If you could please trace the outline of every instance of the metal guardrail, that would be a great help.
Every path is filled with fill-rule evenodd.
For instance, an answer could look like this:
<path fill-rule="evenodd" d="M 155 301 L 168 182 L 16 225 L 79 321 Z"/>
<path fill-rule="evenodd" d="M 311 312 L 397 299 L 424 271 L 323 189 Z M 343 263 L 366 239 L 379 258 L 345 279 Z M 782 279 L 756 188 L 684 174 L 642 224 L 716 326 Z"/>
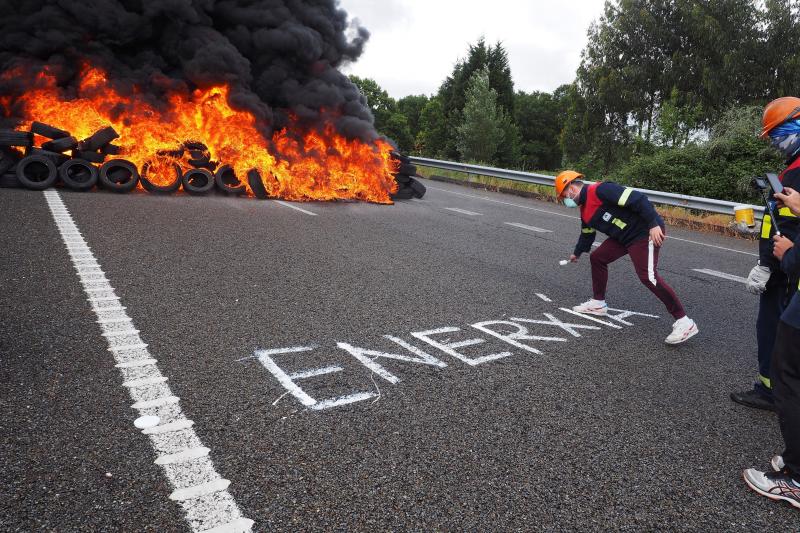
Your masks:
<path fill-rule="evenodd" d="M 417 157 L 410 157 L 411 161 L 414 165 L 492 177 L 514 181 L 553 187 L 555 178 L 547 175 L 510 170 Z M 657 191 L 647 189 L 636 188 L 634 189 L 646 194 L 653 203 L 730 215 L 734 215 L 734 206 L 747 205 L 728 201 Z M 763 217 L 764 206 L 749 205 L 753 208 L 757 220 Z"/>

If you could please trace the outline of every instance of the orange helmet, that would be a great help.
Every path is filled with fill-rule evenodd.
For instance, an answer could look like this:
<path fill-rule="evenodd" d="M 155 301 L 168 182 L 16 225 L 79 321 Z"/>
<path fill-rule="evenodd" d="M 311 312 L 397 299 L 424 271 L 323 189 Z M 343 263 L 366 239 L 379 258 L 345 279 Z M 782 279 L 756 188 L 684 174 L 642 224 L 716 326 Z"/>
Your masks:
<path fill-rule="evenodd" d="M 564 192 L 569 184 L 573 181 L 580 178 L 584 178 L 584 175 L 575 171 L 571 170 L 565 170 L 560 173 L 555 179 L 555 189 L 558 199 L 562 199 Z"/>
<path fill-rule="evenodd" d="M 782 97 L 772 101 L 765 107 L 762 119 L 763 128 L 761 134 L 762 139 L 767 137 L 770 131 L 776 127 L 794 118 L 800 117 L 800 98 L 794 97 Z"/>

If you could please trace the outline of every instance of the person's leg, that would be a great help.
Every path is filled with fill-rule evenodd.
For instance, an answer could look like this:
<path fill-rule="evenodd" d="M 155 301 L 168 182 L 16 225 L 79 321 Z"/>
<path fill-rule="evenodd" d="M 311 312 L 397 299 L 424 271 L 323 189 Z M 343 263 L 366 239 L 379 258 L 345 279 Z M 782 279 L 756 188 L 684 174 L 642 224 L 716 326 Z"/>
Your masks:
<path fill-rule="evenodd" d="M 676 319 L 680 319 L 686 316 L 685 310 L 674 291 L 659 275 L 657 268 L 660 247 L 650 246 L 650 240 L 646 238 L 632 243 L 628 248 L 628 252 L 633 262 L 637 275 L 642 283 L 665 305 L 669 313 Z"/>
<path fill-rule="evenodd" d="M 608 278 L 608 265 L 627 254 L 627 249 L 619 242 L 608 237 L 599 247 L 590 254 L 591 271 L 593 290 L 593 299 L 602 301 L 605 300 L 605 296 Z"/>
<path fill-rule="evenodd" d="M 800 481 L 800 330 L 780 322 L 777 329 L 775 349 L 772 355 L 772 366 L 771 370 L 774 400 L 779 419 L 779 423 L 786 447 L 783 455 L 784 463 L 795 480 Z"/>
<path fill-rule="evenodd" d="M 756 390 L 770 399 L 772 395 L 771 376 L 771 364 L 772 356 L 775 346 L 776 332 L 784 306 L 783 302 L 787 287 L 788 280 L 785 274 L 781 272 L 774 272 L 767 283 L 766 289 L 760 297 L 756 326 L 758 351 L 758 366 L 759 370 L 758 381 L 755 385 Z"/>

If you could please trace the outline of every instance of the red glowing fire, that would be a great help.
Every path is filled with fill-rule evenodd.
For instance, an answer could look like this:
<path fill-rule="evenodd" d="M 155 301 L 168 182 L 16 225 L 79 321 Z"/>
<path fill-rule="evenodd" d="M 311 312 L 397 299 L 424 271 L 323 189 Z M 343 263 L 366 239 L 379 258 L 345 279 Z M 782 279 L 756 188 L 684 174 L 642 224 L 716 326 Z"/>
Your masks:
<path fill-rule="evenodd" d="M 158 110 L 137 95 L 123 96 L 111 86 L 102 70 L 87 66 L 81 76 L 82 81 L 76 94 L 67 96 L 56 84 L 55 76 L 46 71 L 40 73 L 29 89 L 16 103 L 22 105 L 27 122 L 19 126 L 24 128 L 34 121 L 40 121 L 66 130 L 78 139 L 85 138 L 101 128 L 111 125 L 121 136 L 115 143 L 122 147 L 122 156 L 141 168 L 149 162 L 149 179 L 158 185 L 173 180 L 172 160 L 162 154 L 174 150 L 188 140 L 197 140 L 208 146 L 212 160 L 230 165 L 252 195 L 246 176 L 250 169 L 258 170 L 267 193 L 272 197 L 300 201 L 349 199 L 391 204 L 390 195 L 398 189 L 393 176 L 398 164 L 391 157 L 392 145 L 381 140 L 370 143 L 341 136 L 330 123 L 313 131 L 294 131 L 291 127 L 275 132 L 270 143 L 259 133 L 254 115 L 247 111 L 235 109 L 228 104 L 229 87 L 223 85 L 187 93 L 174 92 L 168 96 L 168 112 Z M 0 107 L 8 109 L 10 97 L 0 97 Z M 21 73 L 5 72 L 4 79 Z"/>

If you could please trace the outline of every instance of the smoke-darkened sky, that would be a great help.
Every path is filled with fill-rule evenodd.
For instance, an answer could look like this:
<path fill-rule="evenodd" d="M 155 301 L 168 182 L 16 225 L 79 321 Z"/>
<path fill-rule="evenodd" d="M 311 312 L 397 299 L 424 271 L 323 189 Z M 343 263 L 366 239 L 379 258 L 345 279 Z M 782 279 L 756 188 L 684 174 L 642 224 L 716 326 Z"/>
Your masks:
<path fill-rule="evenodd" d="M 491 43 L 502 41 L 508 52 L 516 88 L 523 91 L 541 90 L 550 92 L 560 85 L 573 81 L 580 59 L 580 53 L 587 41 L 587 31 L 592 21 L 600 18 L 605 0 L 567 0 L 558 2 L 549 0 L 463 0 L 458 2 L 441 0 L 341 0 L 340 4 L 352 18 L 357 18 L 372 33 L 362 57 L 345 71 L 363 77 L 373 78 L 395 98 L 413 94 L 430 94 L 436 91 L 457 60 L 465 56 L 469 43 L 474 43 L 482 35 Z"/>

